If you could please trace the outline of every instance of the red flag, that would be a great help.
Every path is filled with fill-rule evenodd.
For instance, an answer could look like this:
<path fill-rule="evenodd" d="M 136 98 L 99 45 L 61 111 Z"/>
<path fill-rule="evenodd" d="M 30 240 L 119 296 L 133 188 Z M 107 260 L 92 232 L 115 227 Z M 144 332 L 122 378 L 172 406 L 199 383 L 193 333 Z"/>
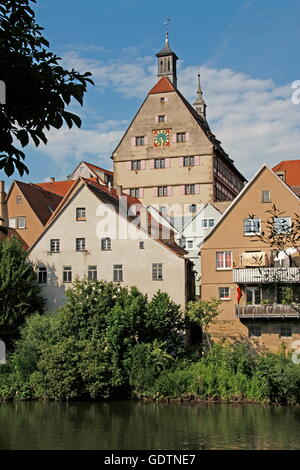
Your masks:
<path fill-rule="evenodd" d="M 242 291 L 240 287 L 238 285 L 237 290 L 237 299 L 238 305 L 242 296 Z"/>

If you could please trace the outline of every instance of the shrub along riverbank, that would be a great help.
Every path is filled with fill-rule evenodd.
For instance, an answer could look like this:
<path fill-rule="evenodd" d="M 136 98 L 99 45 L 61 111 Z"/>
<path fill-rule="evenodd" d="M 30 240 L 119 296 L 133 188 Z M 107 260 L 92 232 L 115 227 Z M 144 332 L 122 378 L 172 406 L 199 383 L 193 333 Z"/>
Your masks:
<path fill-rule="evenodd" d="M 167 294 L 159 292 L 150 300 L 136 289 L 121 288 L 113 283 L 76 281 L 73 289 L 68 291 L 66 304 L 54 314 L 43 315 L 35 314 L 28 318 L 14 347 L 9 353 L 7 365 L 0 365 L 0 400 L 17 399 L 112 399 L 116 398 L 185 399 L 240 401 L 287 404 L 300 404 L 300 366 L 293 364 L 289 356 L 283 351 L 277 354 L 253 354 L 242 344 L 227 346 L 214 345 L 211 351 L 201 357 L 198 349 L 186 350 L 178 332 L 184 328 L 184 321 L 178 305 L 171 301 Z"/>

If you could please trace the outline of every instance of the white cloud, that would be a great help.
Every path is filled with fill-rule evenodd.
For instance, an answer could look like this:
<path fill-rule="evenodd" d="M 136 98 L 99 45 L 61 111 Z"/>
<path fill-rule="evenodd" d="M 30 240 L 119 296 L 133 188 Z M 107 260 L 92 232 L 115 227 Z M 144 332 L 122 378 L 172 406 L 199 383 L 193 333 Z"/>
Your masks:
<path fill-rule="evenodd" d="M 229 69 L 218 69 L 203 66 L 201 70 L 201 80 L 207 107 L 207 114 L 212 131 L 222 143 L 224 149 L 235 162 L 236 166 L 249 179 L 263 163 L 273 166 L 282 160 L 300 158 L 300 105 L 291 104 L 291 96 L 293 91 L 290 83 L 279 87 L 272 79 L 263 80 Z M 83 71 L 91 70 L 96 86 L 96 91 L 109 94 L 113 93 L 124 98 L 136 98 L 143 99 L 156 81 L 156 63 L 154 57 L 138 57 L 126 63 L 116 59 L 106 63 L 83 57 L 71 51 L 65 57 L 64 62 L 67 67 L 73 67 Z M 101 120 L 97 125 L 97 109 L 92 129 L 53 130 L 50 134 L 49 143 L 42 151 L 56 160 L 72 156 L 77 161 L 88 155 L 93 155 L 93 162 L 96 158 L 105 159 L 107 166 L 108 158 L 128 125 L 128 121 L 109 121 Z M 193 103 L 197 86 L 198 67 L 185 67 L 181 61 L 179 73 L 178 89 Z M 131 115 L 137 110 L 133 109 Z"/>

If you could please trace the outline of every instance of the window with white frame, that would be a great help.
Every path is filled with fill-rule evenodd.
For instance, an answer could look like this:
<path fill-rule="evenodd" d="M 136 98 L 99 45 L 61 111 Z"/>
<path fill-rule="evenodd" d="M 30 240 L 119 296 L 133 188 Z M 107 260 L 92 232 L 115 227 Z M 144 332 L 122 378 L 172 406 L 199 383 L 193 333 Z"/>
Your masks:
<path fill-rule="evenodd" d="M 63 282 L 66 283 L 71 283 L 72 281 L 72 267 L 70 266 L 64 266 L 63 269 Z"/>
<path fill-rule="evenodd" d="M 43 266 L 39 266 L 41 267 L 38 267 L 37 276 L 37 282 L 40 284 L 46 284 L 47 282 L 47 268 Z"/>
<path fill-rule="evenodd" d="M 244 220 L 244 235 L 253 235 L 260 234 L 261 232 L 261 219 L 257 218 L 248 218 Z"/>
<path fill-rule="evenodd" d="M 291 231 L 291 218 L 289 217 L 274 217 L 273 220 L 273 228 L 274 232 L 279 233 L 290 233 Z"/>
<path fill-rule="evenodd" d="M 16 204 L 21 204 L 22 202 L 22 196 L 21 195 L 17 195 L 16 198 Z"/>
<path fill-rule="evenodd" d="M 225 269 L 232 269 L 232 252 L 226 251 L 222 252 L 216 252 L 216 267 L 218 270 Z"/>
<path fill-rule="evenodd" d="M 116 282 L 123 282 L 123 265 L 114 265 L 113 268 L 113 281 Z"/>
<path fill-rule="evenodd" d="M 194 166 L 194 156 L 186 156 L 188 157 L 184 157 L 183 162 L 183 164 L 185 167 Z"/>
<path fill-rule="evenodd" d="M 191 204 L 189 207 L 189 211 L 192 213 L 196 213 L 197 209 L 197 208 L 196 204 Z"/>
<path fill-rule="evenodd" d="M 144 144 L 144 140 L 145 142 L 144 136 L 137 136 L 135 139 L 136 146 L 143 146 Z"/>
<path fill-rule="evenodd" d="M 20 229 L 25 229 L 26 227 L 26 217 L 18 217 L 17 220 L 17 228 Z"/>
<path fill-rule="evenodd" d="M 86 248 L 85 238 L 76 238 L 76 251 L 84 251 Z"/>
<path fill-rule="evenodd" d="M 187 240 L 187 249 L 192 250 L 194 247 L 194 241 L 192 240 Z"/>
<path fill-rule="evenodd" d="M 205 228 L 205 229 L 214 227 L 215 223 L 215 219 L 211 218 L 212 219 L 208 218 L 206 218 L 202 220 L 202 227 Z"/>
<path fill-rule="evenodd" d="M 263 190 L 262 193 L 262 202 L 271 202 L 271 194 L 269 190 Z"/>
<path fill-rule="evenodd" d="M 79 207 L 81 208 L 76 208 L 76 220 L 79 221 L 85 221 L 86 219 L 86 208 L 85 208 Z"/>
<path fill-rule="evenodd" d="M 89 281 L 93 281 L 97 280 L 97 266 L 95 265 L 90 265 L 92 266 L 88 266 L 88 279 Z"/>
<path fill-rule="evenodd" d="M 152 265 L 152 280 L 162 280 L 163 278 L 163 267 L 162 263 L 155 263 L 153 264 Z"/>
<path fill-rule="evenodd" d="M 219 287 L 219 299 L 222 300 L 230 300 L 230 287 Z"/>
<path fill-rule="evenodd" d="M 60 252 L 60 240 L 58 239 L 51 239 L 50 242 L 50 252 L 54 253 L 56 252 Z"/>
<path fill-rule="evenodd" d="M 105 237 L 107 238 L 102 238 L 101 241 L 101 250 L 104 251 L 111 251 L 111 238 Z"/>

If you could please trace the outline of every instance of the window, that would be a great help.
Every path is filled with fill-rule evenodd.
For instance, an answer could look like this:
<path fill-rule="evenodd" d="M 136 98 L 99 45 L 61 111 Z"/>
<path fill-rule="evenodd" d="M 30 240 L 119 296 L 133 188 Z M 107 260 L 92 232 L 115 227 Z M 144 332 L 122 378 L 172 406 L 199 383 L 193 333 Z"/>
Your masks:
<path fill-rule="evenodd" d="M 191 157 L 184 157 L 183 163 L 185 167 L 192 166 L 194 166 L 194 156 L 189 156 Z"/>
<path fill-rule="evenodd" d="M 194 195 L 195 193 L 195 185 L 193 184 L 189 185 L 185 185 L 185 194 L 188 195 Z"/>
<path fill-rule="evenodd" d="M 76 238 L 76 251 L 84 251 L 85 249 L 85 238 Z"/>
<path fill-rule="evenodd" d="M 136 146 L 143 146 L 144 144 L 144 136 L 140 136 L 136 137 Z"/>
<path fill-rule="evenodd" d="M 207 218 L 202 220 L 202 227 L 208 229 L 206 228 L 210 228 L 214 227 L 215 223 L 215 220 L 213 219 L 209 219 Z"/>
<path fill-rule="evenodd" d="M 141 168 L 141 160 L 135 160 L 131 162 L 131 169 L 134 170 L 140 170 Z"/>
<path fill-rule="evenodd" d="M 46 284 L 47 282 L 47 271 L 46 267 L 40 267 L 38 268 L 37 277 L 37 282 L 40 284 Z"/>
<path fill-rule="evenodd" d="M 163 97 L 161 97 L 160 100 L 161 103 L 165 103 L 165 98 Z"/>
<path fill-rule="evenodd" d="M 260 287 L 258 286 L 253 286 L 251 287 L 246 287 L 246 301 L 247 305 L 259 305 L 261 302 L 261 294 Z"/>
<path fill-rule="evenodd" d="M 17 220 L 17 228 L 20 229 L 25 229 L 26 227 L 26 217 L 18 217 Z"/>
<path fill-rule="evenodd" d="M 104 251 L 110 251 L 111 249 L 111 239 L 109 238 L 102 238 L 101 241 L 101 250 Z"/>
<path fill-rule="evenodd" d="M 280 335 L 278 336 L 283 337 L 291 337 L 292 335 L 292 328 L 290 327 L 283 326 L 281 327 L 280 328 Z"/>
<path fill-rule="evenodd" d="M 168 194 L 167 186 L 160 186 L 159 188 L 158 186 L 158 191 L 157 193 L 159 197 L 167 196 Z"/>
<path fill-rule="evenodd" d="M 270 202 L 271 200 L 271 195 L 269 190 L 263 190 L 262 193 L 262 202 Z"/>
<path fill-rule="evenodd" d="M 16 195 L 16 204 L 21 204 L 22 202 L 22 196 L 18 195 L 17 197 Z"/>
<path fill-rule="evenodd" d="M 189 206 L 189 211 L 192 213 L 196 213 L 197 208 L 196 204 L 193 204 Z"/>
<path fill-rule="evenodd" d="M 249 337 L 260 337 L 261 335 L 261 327 L 256 325 L 252 325 L 250 326 L 249 327 Z"/>
<path fill-rule="evenodd" d="M 219 287 L 219 299 L 224 300 L 230 300 L 230 288 L 228 287 Z"/>
<path fill-rule="evenodd" d="M 71 283 L 72 281 L 72 267 L 70 266 L 64 266 L 63 269 L 63 282 L 66 283 Z"/>
<path fill-rule="evenodd" d="M 163 158 L 159 158 L 161 159 L 155 159 L 154 162 L 154 168 L 156 169 L 165 168 L 165 159 Z"/>
<path fill-rule="evenodd" d="M 183 133 L 176 133 L 176 142 L 185 142 L 186 140 L 186 134 L 185 132 Z"/>
<path fill-rule="evenodd" d="M 93 265 L 92 266 L 88 266 L 88 280 L 91 281 L 97 280 L 97 266 Z"/>
<path fill-rule="evenodd" d="M 123 280 L 123 265 L 114 265 L 113 268 L 113 281 L 116 282 L 122 282 Z"/>
<path fill-rule="evenodd" d="M 183 239 L 179 239 L 179 243 L 180 247 L 182 247 L 184 250 L 186 247 L 186 241 L 183 237 Z"/>
<path fill-rule="evenodd" d="M 216 265 L 217 269 L 232 269 L 232 252 L 217 252 L 216 255 Z"/>
<path fill-rule="evenodd" d="M 192 240 L 187 240 L 187 249 L 188 249 L 192 250 L 194 247 L 194 241 Z"/>
<path fill-rule="evenodd" d="M 249 218 L 244 220 L 244 235 L 251 235 L 260 234 L 261 232 L 261 220 L 257 218 Z"/>
<path fill-rule="evenodd" d="M 9 218 L 9 228 L 17 228 L 17 219 L 15 218 Z"/>
<path fill-rule="evenodd" d="M 277 233 L 290 233 L 291 231 L 291 218 L 289 217 L 277 217 L 273 218 L 273 230 Z"/>
<path fill-rule="evenodd" d="M 51 239 L 50 242 L 50 251 L 53 252 L 60 252 L 60 240 L 58 239 Z"/>
<path fill-rule="evenodd" d="M 165 122 L 166 118 L 165 120 L 165 115 L 159 115 L 158 118 L 158 122 Z"/>
<path fill-rule="evenodd" d="M 160 263 L 154 263 L 156 264 L 152 264 L 152 280 L 161 280 L 163 279 L 162 270 L 162 266 L 164 266 Z"/>
<path fill-rule="evenodd" d="M 139 247 L 140 249 L 144 249 L 144 242 L 142 241 L 139 242 Z"/>
<path fill-rule="evenodd" d="M 76 220 L 79 221 L 85 221 L 86 219 L 86 209 L 84 208 L 76 208 Z"/>
<path fill-rule="evenodd" d="M 139 198 L 139 189 L 137 188 L 132 188 L 134 189 L 130 189 L 130 196 L 137 198 Z"/>

